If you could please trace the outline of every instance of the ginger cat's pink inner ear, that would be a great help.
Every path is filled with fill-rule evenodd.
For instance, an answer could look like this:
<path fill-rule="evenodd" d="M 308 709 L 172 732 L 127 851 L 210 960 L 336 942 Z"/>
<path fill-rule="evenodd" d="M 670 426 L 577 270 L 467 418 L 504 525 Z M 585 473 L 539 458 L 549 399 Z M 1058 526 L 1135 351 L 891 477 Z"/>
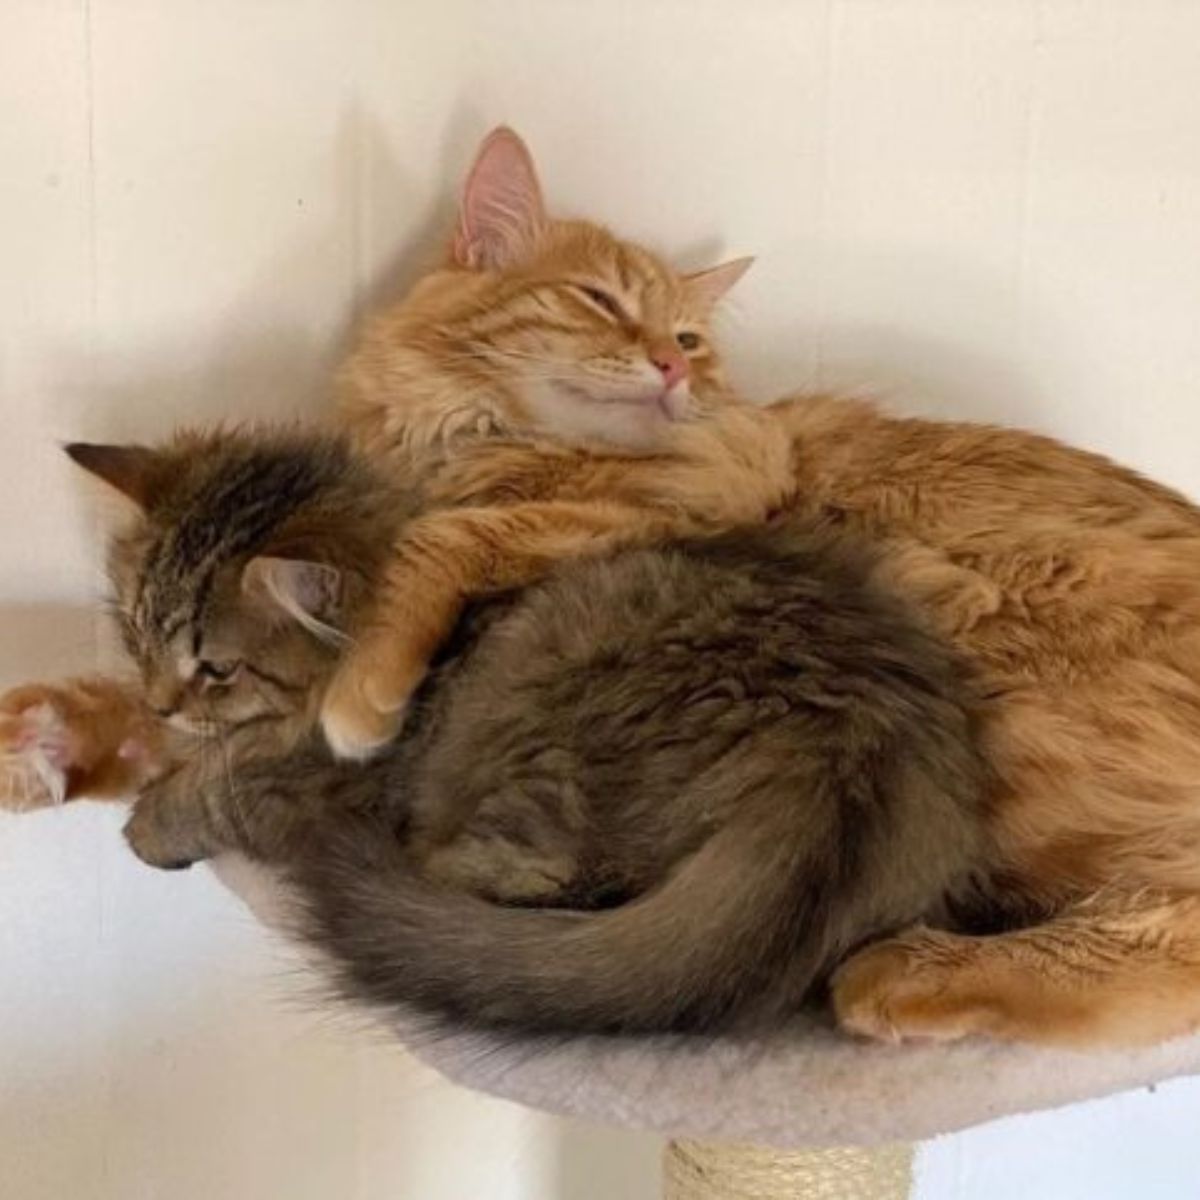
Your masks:
<path fill-rule="evenodd" d="M 143 509 L 149 508 L 154 502 L 163 480 L 160 457 L 155 451 L 142 446 L 83 443 L 66 444 L 65 452 L 76 464 L 114 488 Z"/>
<path fill-rule="evenodd" d="M 738 282 L 754 263 L 754 257 L 743 257 L 684 277 L 683 283 L 688 298 L 707 312 Z"/>
<path fill-rule="evenodd" d="M 453 250 L 456 265 L 478 270 L 501 270 L 517 265 L 530 254 L 546 222 L 541 190 L 532 158 L 526 146 L 516 133 L 505 127 L 500 127 L 487 136 L 481 146 L 464 186 Z"/>

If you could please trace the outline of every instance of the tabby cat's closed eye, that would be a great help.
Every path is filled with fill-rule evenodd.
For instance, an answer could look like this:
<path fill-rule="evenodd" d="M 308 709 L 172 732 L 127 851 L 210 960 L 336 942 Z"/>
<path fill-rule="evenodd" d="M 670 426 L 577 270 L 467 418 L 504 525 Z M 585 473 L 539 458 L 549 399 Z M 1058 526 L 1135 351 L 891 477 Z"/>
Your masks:
<path fill-rule="evenodd" d="M 227 685 L 234 682 L 240 672 L 242 663 L 234 660 L 225 661 L 207 660 L 199 662 L 196 669 L 197 677 L 209 683 L 217 685 Z"/>

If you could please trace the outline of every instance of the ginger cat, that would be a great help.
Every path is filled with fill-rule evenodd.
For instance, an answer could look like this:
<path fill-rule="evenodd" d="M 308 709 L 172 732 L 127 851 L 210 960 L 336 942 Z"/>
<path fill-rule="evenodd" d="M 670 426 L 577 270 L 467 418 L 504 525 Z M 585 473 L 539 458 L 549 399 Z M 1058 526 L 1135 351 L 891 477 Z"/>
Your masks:
<path fill-rule="evenodd" d="M 834 1004 L 845 1027 L 876 1038 L 957 1037 L 970 1033 L 1076 1045 L 1148 1042 L 1200 1027 L 1200 512 L 1182 497 L 1098 457 L 1022 432 L 886 417 L 861 404 L 825 399 L 787 400 L 763 412 L 737 404 L 720 377 L 703 308 L 737 273 L 733 266 L 683 283 L 647 256 L 591 226 L 547 222 L 531 162 L 512 134 L 486 144 L 466 192 L 453 266 L 417 286 L 407 304 L 375 325 L 347 369 L 343 413 L 364 446 L 427 483 L 430 531 L 409 526 L 379 624 L 380 637 L 364 637 L 326 701 L 324 727 L 343 750 L 364 751 L 390 736 L 441 632 L 468 593 L 516 584 L 559 558 L 708 523 L 753 519 L 782 503 L 831 513 L 880 541 L 890 577 L 973 662 L 986 683 L 985 739 L 998 783 L 992 801 L 992 834 L 1007 858 L 1011 908 L 1041 922 L 986 937 L 920 930 L 871 946 L 848 961 L 834 983 Z M 703 419 L 671 422 L 682 407 L 678 360 L 665 353 L 671 336 L 686 355 L 690 397 Z M 567 349 L 603 331 L 598 357 Z"/>

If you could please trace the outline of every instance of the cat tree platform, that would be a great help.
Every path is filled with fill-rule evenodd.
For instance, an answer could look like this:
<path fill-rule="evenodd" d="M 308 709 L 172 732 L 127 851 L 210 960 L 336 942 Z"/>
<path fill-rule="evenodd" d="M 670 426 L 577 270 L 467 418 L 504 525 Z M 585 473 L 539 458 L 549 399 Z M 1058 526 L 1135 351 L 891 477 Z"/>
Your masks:
<path fill-rule="evenodd" d="M 1140 1050 L 1085 1054 L 1002 1044 L 981 1039 L 896 1046 L 859 1043 L 813 1022 L 797 1021 L 793 1027 L 772 1037 L 702 1040 L 685 1037 L 628 1038 L 584 1037 L 549 1043 L 465 1035 L 431 1038 L 403 1025 L 397 1031 L 414 1055 L 456 1083 L 549 1112 L 658 1132 L 669 1139 L 664 1175 L 667 1200 L 774 1200 L 815 1197 L 831 1200 L 896 1200 L 909 1194 L 912 1143 L 1003 1116 L 1064 1105 L 1200 1071 L 1200 1035 Z M 279 923 L 281 895 L 268 872 L 235 855 L 213 864 L 218 876 L 267 924 Z"/>

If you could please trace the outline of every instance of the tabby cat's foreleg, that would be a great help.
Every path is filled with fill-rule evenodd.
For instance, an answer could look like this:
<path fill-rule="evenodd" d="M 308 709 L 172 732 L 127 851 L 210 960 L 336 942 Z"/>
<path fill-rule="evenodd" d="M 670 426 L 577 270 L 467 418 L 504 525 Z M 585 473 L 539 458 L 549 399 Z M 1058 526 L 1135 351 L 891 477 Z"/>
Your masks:
<path fill-rule="evenodd" d="M 323 792 L 304 787 L 305 777 L 317 769 L 297 746 L 308 722 L 302 713 L 290 719 L 260 721 L 196 738 L 187 756 L 175 767 L 142 788 L 124 832 L 133 851 L 149 865 L 170 869 L 187 866 L 227 850 L 237 850 L 262 861 L 273 861 L 288 857 L 296 839 L 308 831 L 310 809 L 323 807 Z"/>

